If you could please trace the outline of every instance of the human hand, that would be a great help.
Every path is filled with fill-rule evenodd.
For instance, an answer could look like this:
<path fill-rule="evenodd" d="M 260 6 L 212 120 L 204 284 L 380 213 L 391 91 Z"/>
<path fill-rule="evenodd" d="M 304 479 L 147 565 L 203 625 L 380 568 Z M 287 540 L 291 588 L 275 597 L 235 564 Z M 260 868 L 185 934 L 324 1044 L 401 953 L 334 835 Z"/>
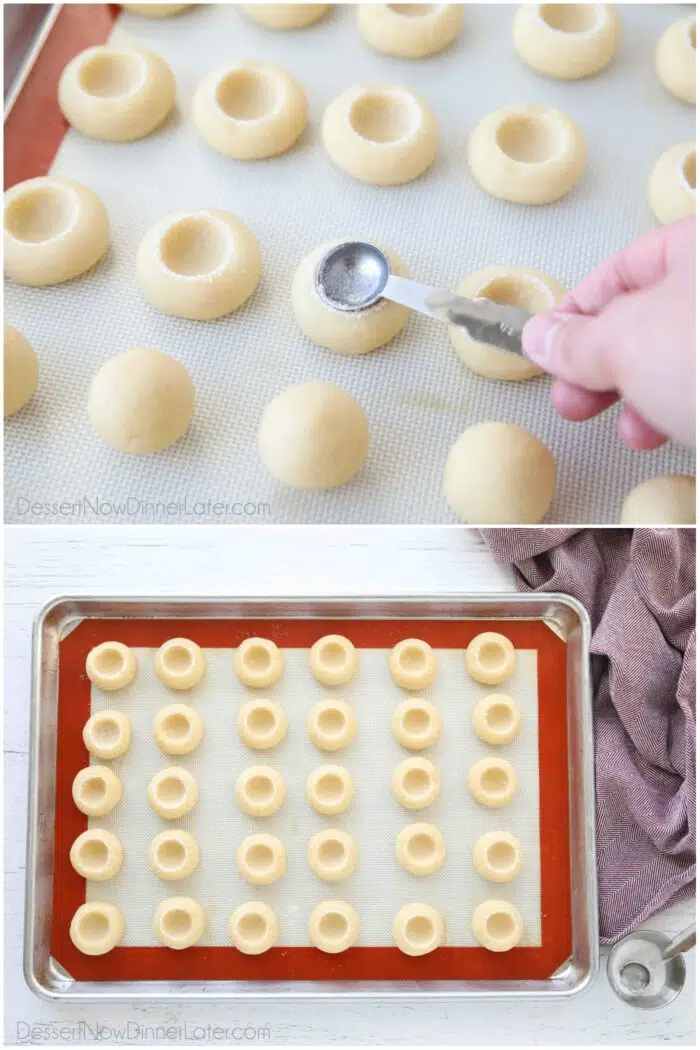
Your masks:
<path fill-rule="evenodd" d="M 556 378 L 551 395 L 554 408 L 565 418 L 576 422 L 594 417 L 620 399 L 624 406 L 617 420 L 618 436 L 634 449 L 654 449 L 671 437 L 688 446 L 695 445 L 695 358 L 696 354 L 695 217 L 664 226 L 642 237 L 608 259 L 578 285 L 552 311 L 528 321 L 522 334 L 525 355 Z"/>

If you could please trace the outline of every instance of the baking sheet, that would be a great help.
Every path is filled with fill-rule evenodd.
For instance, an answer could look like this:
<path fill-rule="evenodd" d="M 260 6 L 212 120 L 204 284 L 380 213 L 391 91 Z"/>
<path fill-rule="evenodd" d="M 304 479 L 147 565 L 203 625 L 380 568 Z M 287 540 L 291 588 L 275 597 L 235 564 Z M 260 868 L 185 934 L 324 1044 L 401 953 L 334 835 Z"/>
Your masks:
<path fill-rule="evenodd" d="M 458 360 L 443 326 L 416 316 L 386 349 L 353 359 L 314 346 L 298 332 L 289 303 L 290 282 L 298 261 L 317 244 L 336 237 L 377 239 L 400 253 L 419 280 L 451 287 L 477 268 L 502 263 L 537 267 L 571 286 L 611 252 L 654 225 L 646 200 L 647 174 L 663 149 L 694 136 L 694 110 L 673 99 L 659 84 L 652 61 L 656 41 L 667 24 L 688 11 L 687 5 L 619 5 L 623 28 L 620 51 L 609 70 L 590 80 L 565 84 L 540 78 L 519 60 L 509 39 L 513 5 L 471 4 L 459 43 L 443 54 L 412 63 L 376 54 L 359 38 L 354 11 L 340 4 L 318 25 L 293 33 L 273 33 L 248 21 L 230 5 L 205 5 L 178 18 L 155 21 L 120 14 L 111 42 L 151 46 L 171 64 L 178 82 L 177 110 L 161 131 L 128 146 L 94 142 L 68 131 L 52 172 L 88 183 L 102 198 L 111 216 L 114 244 L 93 273 L 70 284 L 42 290 L 6 285 L 7 318 L 28 336 L 41 358 L 41 386 L 30 406 L 6 426 L 6 520 L 13 522 L 454 522 L 442 495 L 441 474 L 450 445 L 467 425 L 495 418 L 524 425 L 554 449 L 560 467 L 557 494 L 547 520 L 561 522 L 615 522 L 626 491 L 654 473 L 694 473 L 693 455 L 672 445 L 645 454 L 629 450 L 614 436 L 615 409 L 588 423 L 567 424 L 550 409 L 548 379 L 508 385 L 476 377 Z M 206 207 L 231 209 L 250 225 L 262 245 L 263 279 L 246 307 L 221 321 L 205 324 L 162 316 L 141 297 L 133 262 L 139 242 L 154 220 L 173 209 Z M 305 493 L 283 488 L 264 474 L 256 452 L 256 430 L 263 408 L 283 387 L 313 379 L 331 380 L 351 392 L 368 412 L 371 446 L 365 470 L 349 486 L 330 493 Z M 491 199 L 473 180 L 464 161 L 467 135 L 480 116 L 516 101 L 556 105 L 578 120 L 588 140 L 590 159 L 581 183 L 561 202 L 542 208 L 524 208 Z M 422 93 L 440 121 L 441 145 L 436 164 L 423 178 L 403 188 L 362 186 L 334 168 L 321 147 L 319 125 L 324 106 L 341 91 L 358 82 L 400 82 Z M 190 119 L 191 98 L 202 75 L 219 64 L 252 57 L 278 62 L 298 77 L 308 92 L 311 122 L 298 147 L 266 162 L 241 163 L 219 156 L 199 139 Z M 137 343 L 156 346 L 178 357 L 189 369 L 197 390 L 196 419 L 182 442 L 158 456 L 126 457 L 106 447 L 90 430 L 85 407 L 90 378 L 105 359 Z"/>

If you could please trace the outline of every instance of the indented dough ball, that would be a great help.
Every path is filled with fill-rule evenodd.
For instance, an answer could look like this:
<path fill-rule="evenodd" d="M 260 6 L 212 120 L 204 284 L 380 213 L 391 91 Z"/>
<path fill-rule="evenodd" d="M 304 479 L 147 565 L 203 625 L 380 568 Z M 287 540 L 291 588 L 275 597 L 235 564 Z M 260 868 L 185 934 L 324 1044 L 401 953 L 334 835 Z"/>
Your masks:
<path fill-rule="evenodd" d="M 620 35 L 619 17 L 613 5 L 565 3 L 554 4 L 527 3 L 518 8 L 513 24 L 513 38 L 516 49 L 523 60 L 540 74 L 558 79 L 571 80 L 584 78 L 598 73 L 610 63 L 618 48 Z"/>
<path fill-rule="evenodd" d="M 630 491 L 623 504 L 620 516 L 620 523 L 624 525 L 690 525 L 696 523 L 696 477 L 680 475 L 662 475 L 650 478 Z"/>
<path fill-rule="evenodd" d="M 77 949 L 85 955 L 94 956 L 102 955 L 112 950 L 122 938 L 125 924 L 123 913 L 112 904 L 107 902 L 92 901 L 82 904 L 74 913 L 69 930 L 70 938 Z"/>
<path fill-rule="evenodd" d="M 39 371 L 38 359 L 30 343 L 16 328 L 5 322 L 4 331 L 4 418 L 9 417 L 20 411 L 32 397 L 38 385 Z"/>
<path fill-rule="evenodd" d="M 357 7 L 358 26 L 364 39 L 379 52 L 402 58 L 419 58 L 434 54 L 448 47 L 457 38 L 463 21 L 464 5 L 453 3 L 429 4 L 379 4 L 359 3 Z"/>
<path fill-rule="evenodd" d="M 656 68 L 659 78 L 666 89 L 679 100 L 695 105 L 696 99 L 696 20 L 694 14 L 671 23 L 658 41 L 655 57 Z"/>
<path fill-rule="evenodd" d="M 650 207 L 657 220 L 665 225 L 696 213 L 696 148 L 694 142 L 688 141 L 670 148 L 659 157 L 651 172 L 647 189 L 647 194 Z"/>
<path fill-rule="evenodd" d="M 136 454 L 154 453 L 168 448 L 185 433 L 194 412 L 195 392 L 190 376 L 182 364 L 159 350 L 146 347 L 135 347 L 107 360 L 93 378 L 88 397 L 88 414 L 94 430 L 109 445 L 118 451 Z"/>
<path fill-rule="evenodd" d="M 553 454 L 541 441 L 524 429 L 513 424 L 490 422 L 473 426 L 464 431 L 451 448 L 444 470 L 443 485 L 447 502 L 463 522 L 470 524 L 537 524 L 545 516 L 553 499 L 556 479 L 556 464 Z"/>
<path fill-rule="evenodd" d="M 302 28 L 314 23 L 324 16 L 331 5 L 319 3 L 304 4 L 286 3 L 282 4 L 266 3 L 259 4 L 243 4 L 239 6 L 253 21 L 270 29 L 287 30 Z"/>
<path fill-rule="evenodd" d="M 258 433 L 258 450 L 264 465 L 270 474 L 284 484 L 300 489 L 329 489 L 346 484 L 363 467 L 368 447 L 368 423 L 363 409 L 350 395 L 332 384 L 324 382 L 310 382 L 288 388 L 276 396 L 263 411 Z"/>

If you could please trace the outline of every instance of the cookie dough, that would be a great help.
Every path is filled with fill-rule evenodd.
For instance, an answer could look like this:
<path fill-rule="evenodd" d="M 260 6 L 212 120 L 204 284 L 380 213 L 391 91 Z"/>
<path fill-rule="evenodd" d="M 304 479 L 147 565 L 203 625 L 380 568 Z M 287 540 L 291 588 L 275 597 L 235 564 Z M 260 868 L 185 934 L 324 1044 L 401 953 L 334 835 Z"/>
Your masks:
<path fill-rule="evenodd" d="M 238 804 L 245 814 L 255 817 L 262 817 L 271 815 L 277 812 L 283 804 L 286 796 L 286 787 L 284 779 L 281 774 L 270 766 L 262 765 L 253 765 L 244 770 L 238 777 L 235 784 L 235 797 Z"/>
<path fill-rule="evenodd" d="M 58 102 L 64 117 L 74 128 L 90 138 L 114 142 L 130 142 L 147 136 L 161 124 L 172 109 L 175 100 L 176 84 L 170 67 L 160 56 L 142 48 L 121 48 L 109 46 L 92 46 L 79 53 L 64 68 L 58 84 Z"/>
<path fill-rule="evenodd" d="M 273 835 L 260 833 L 247 836 L 240 845 L 237 852 L 237 864 L 238 870 L 242 877 L 252 885 L 268 885 L 276 881 L 286 873 L 286 849 L 280 840 Z"/>
<path fill-rule="evenodd" d="M 157 712 L 153 724 L 153 735 L 156 743 L 162 752 L 171 755 L 182 755 L 191 753 L 198 747 L 203 737 L 204 729 L 202 718 L 196 710 L 187 704 L 172 704 L 166 706 Z"/>
<path fill-rule="evenodd" d="M 437 663 L 435 655 L 430 645 L 421 639 L 408 638 L 397 643 L 390 652 L 389 659 L 389 669 L 393 681 L 402 688 L 410 690 L 418 690 L 423 689 L 432 683 L 437 672 Z"/>
<path fill-rule="evenodd" d="M 473 851 L 473 862 L 476 870 L 484 879 L 494 882 L 502 883 L 509 882 L 516 878 L 522 869 L 523 859 L 518 839 L 512 834 L 502 831 L 492 831 L 483 835 L 476 841 Z"/>
<path fill-rule="evenodd" d="M 310 739 L 319 749 L 328 752 L 333 752 L 350 745 L 355 740 L 357 729 L 357 721 L 355 713 L 348 703 L 342 700 L 326 699 L 318 702 L 310 709 L 307 722 Z"/>
<path fill-rule="evenodd" d="M 155 670 L 158 677 L 169 688 L 180 691 L 190 689 L 199 683 L 204 674 L 205 668 L 205 660 L 203 652 L 199 645 L 188 638 L 171 638 L 161 645 L 155 654 Z"/>
<path fill-rule="evenodd" d="M 192 834 L 180 829 L 174 829 L 161 832 L 152 839 L 148 848 L 148 861 L 152 871 L 165 881 L 176 881 L 186 878 L 195 871 L 199 864 L 200 854 L 198 843 Z"/>
<path fill-rule="evenodd" d="M 513 698 L 504 694 L 490 694 L 479 701 L 474 708 L 472 716 L 472 723 L 474 731 L 481 740 L 488 744 L 498 746 L 509 744 L 519 736 L 521 725 L 521 712 Z"/>
<path fill-rule="evenodd" d="M 205 928 L 205 914 L 201 904 L 193 898 L 184 896 L 166 898 L 156 907 L 153 923 L 156 936 L 163 945 L 175 950 L 182 950 L 195 944 L 200 940 Z"/>
<path fill-rule="evenodd" d="M 437 767 L 429 760 L 417 757 L 413 757 L 404 760 L 395 767 L 392 776 L 392 792 L 398 803 L 408 810 L 418 810 L 428 807 L 438 798 L 441 790 L 441 778 Z"/>
<path fill-rule="evenodd" d="M 120 690 L 129 685 L 136 675 L 137 663 L 134 651 L 123 643 L 108 641 L 91 648 L 86 660 L 86 672 L 91 682 L 99 688 L 108 691 Z"/>
<path fill-rule="evenodd" d="M 415 823 L 403 828 L 396 838 L 396 857 L 401 866 L 408 872 L 414 875 L 421 876 L 432 874 L 440 868 L 444 862 L 446 851 L 444 839 L 438 828 L 428 823 Z"/>
<path fill-rule="evenodd" d="M 360 933 L 360 920 L 356 909 L 345 901 L 324 901 L 316 906 L 311 913 L 308 926 L 309 936 L 313 945 L 326 953 L 335 954 L 345 951 L 356 943 Z"/>
<path fill-rule="evenodd" d="M 234 654 L 233 665 L 234 672 L 244 685 L 254 688 L 266 688 L 276 683 L 282 676 L 284 669 L 284 656 L 282 652 L 274 642 L 268 639 L 255 637 L 251 637 L 242 641 Z"/>
<path fill-rule="evenodd" d="M 608 4 L 578 4 L 574 3 L 544 4 L 526 3 L 517 10 L 513 25 L 513 38 L 517 52 L 529 66 L 542 75 L 565 80 L 581 79 L 598 73 L 609 65 L 618 49 L 620 36 L 620 22 L 615 8 Z"/>
<path fill-rule="evenodd" d="M 357 862 L 357 849 L 354 839 L 347 833 L 339 829 L 325 829 L 315 834 L 308 843 L 308 863 L 312 871 L 322 879 L 328 882 L 344 881 L 355 870 Z"/>
<path fill-rule="evenodd" d="M 16 328 L 5 322 L 4 329 L 4 419 L 18 413 L 29 402 L 37 388 L 39 376 L 39 365 L 37 357 L 30 343 Z"/>
<path fill-rule="evenodd" d="M 355 794 L 354 784 L 351 776 L 345 768 L 337 765 L 328 764 L 319 766 L 309 774 L 306 783 L 306 797 L 311 807 L 319 813 L 327 815 L 336 815 L 346 810 L 352 802 Z"/>
<path fill-rule="evenodd" d="M 269 473 L 281 483 L 299 489 L 332 489 L 346 484 L 362 469 L 366 457 L 369 439 L 367 418 L 363 409 L 353 397 L 329 382 L 309 382 L 290 387 L 279 394 L 265 407 L 258 430 L 258 451 L 263 464 Z"/>
<path fill-rule="evenodd" d="M 129 719 L 121 712 L 110 710 L 104 710 L 96 713 L 89 718 L 83 729 L 83 739 L 85 746 L 90 753 L 101 760 L 112 760 L 123 754 L 129 749 L 131 742 L 131 725 Z"/>
<path fill-rule="evenodd" d="M 73 799 L 78 809 L 83 813 L 92 817 L 103 816 L 110 812 L 120 801 L 122 794 L 122 784 L 120 778 L 108 767 L 100 765 L 90 765 L 80 770 L 76 775 L 73 781 L 72 788 Z"/>
<path fill-rule="evenodd" d="M 407 749 L 414 751 L 425 749 L 433 745 L 440 737 L 442 725 L 441 716 L 436 706 L 430 701 L 417 697 L 412 697 L 403 701 L 395 708 L 392 718 L 392 732 L 397 742 Z"/>
<path fill-rule="evenodd" d="M 32 286 L 50 286 L 71 280 L 92 268 L 106 252 L 110 237 L 109 220 L 103 204 L 93 191 L 77 182 L 52 176 L 34 178 L 17 184 L 6 191 L 4 197 L 4 272 L 8 278 L 18 284 Z"/>
<path fill-rule="evenodd" d="M 249 701 L 239 710 L 237 721 L 238 731 L 241 738 L 248 747 L 257 750 L 267 750 L 277 746 L 284 738 L 287 732 L 288 720 L 283 707 L 277 702 L 261 698 Z"/>
<path fill-rule="evenodd" d="M 483 189 L 494 197 L 520 204 L 541 205 L 558 200 L 571 190 L 581 177 L 586 163 L 586 143 L 581 131 L 571 118 L 555 108 L 537 105 L 516 105 L 503 108 L 482 118 L 469 136 L 467 156 L 472 173 Z"/>
<path fill-rule="evenodd" d="M 323 115 L 321 129 L 323 144 L 332 162 L 360 182 L 383 186 L 405 184 L 419 177 L 433 164 L 438 147 L 438 126 L 434 116 L 423 100 L 409 89 L 399 85 L 368 84 L 351 88 L 332 101 Z"/>
<path fill-rule="evenodd" d="M 181 4 L 147 3 L 140 4 L 121 4 L 122 8 L 132 13 L 149 18 L 164 18 L 174 16 L 188 9 L 194 5 L 190 4 Z"/>
<path fill-rule="evenodd" d="M 365 41 L 378 51 L 398 58 L 420 58 L 440 52 L 452 44 L 459 34 L 463 20 L 464 9 L 462 4 L 449 3 L 439 4 L 374 4 L 362 3 L 357 6 L 358 25 Z"/>
<path fill-rule="evenodd" d="M 475 908 L 472 918 L 472 928 L 475 936 L 481 945 L 491 951 L 498 952 L 508 951 L 521 942 L 523 935 L 523 922 L 519 910 L 510 902 L 502 900 L 489 900 L 480 904 Z"/>
<path fill-rule="evenodd" d="M 255 22 L 268 28 L 278 30 L 291 30 L 306 27 L 320 20 L 330 8 L 330 4 L 315 3 L 307 4 L 286 4 L 264 3 L 260 4 L 240 4 L 241 9 Z"/>
<path fill-rule="evenodd" d="M 238 950 L 247 955 L 259 955 L 269 950 L 279 938 L 279 923 L 275 912 L 269 905 L 261 901 L 250 901 L 238 906 L 230 916 L 228 926 L 229 935 L 233 944 Z"/>
<path fill-rule="evenodd" d="M 258 242 L 245 223 L 230 212 L 216 210 L 176 211 L 158 221 L 147 233 L 138 249 L 136 263 L 138 279 L 148 301 L 165 314 L 203 321 L 216 319 L 234 312 L 252 295 L 260 280 L 261 260 Z"/>
<path fill-rule="evenodd" d="M 163 451 L 180 439 L 188 428 L 194 412 L 195 392 L 191 378 L 182 364 L 159 350 L 146 347 L 136 347 L 108 359 L 93 377 L 88 396 L 88 416 L 97 435 L 116 451 L 134 454 L 147 454 Z"/>
<path fill-rule="evenodd" d="M 403 953 L 412 956 L 421 956 L 429 953 L 443 945 L 445 938 L 444 922 L 439 912 L 432 906 L 422 903 L 414 903 L 403 906 L 394 916 L 392 927 L 395 944 Z"/>
<path fill-rule="evenodd" d="M 105 881 L 115 876 L 121 868 L 123 859 L 123 849 L 120 840 L 111 832 L 97 828 L 90 828 L 78 836 L 72 844 L 70 852 L 70 861 L 75 871 L 86 880 L 95 881 Z"/>
<path fill-rule="evenodd" d="M 696 523 L 696 477 L 680 475 L 661 475 L 648 479 L 630 491 L 623 504 L 620 516 L 620 523 L 624 525 L 691 525 Z"/>
<path fill-rule="evenodd" d="M 494 266 L 479 271 L 465 278 L 456 289 L 457 294 L 472 299 L 484 298 L 503 305 L 517 307 L 533 314 L 548 312 L 566 293 L 565 287 L 552 278 L 536 270 L 524 267 L 504 266 Z M 513 381 L 524 380 L 542 374 L 542 370 L 527 359 L 504 351 L 474 339 L 464 330 L 451 325 L 448 330 L 452 344 L 463 362 L 477 374 L 490 379 Z"/>
<path fill-rule="evenodd" d="M 501 808 L 507 805 L 514 797 L 518 788 L 517 776 L 511 763 L 502 758 L 490 757 L 478 761 L 472 767 L 468 775 L 467 784 L 469 792 L 475 800 L 488 808 Z"/>
<path fill-rule="evenodd" d="M 199 797 L 198 783 L 193 775 L 183 767 L 172 766 L 161 770 L 153 776 L 148 785 L 147 792 L 148 800 L 155 813 L 164 818 L 170 820 L 179 818 L 190 812 L 197 804 Z"/>
<path fill-rule="evenodd" d="M 678 20 L 671 24 L 662 35 L 657 45 L 655 59 L 657 73 L 664 87 L 679 100 L 695 105 L 696 99 L 696 20 L 694 14 Z"/>
<path fill-rule="evenodd" d="M 69 929 L 70 938 L 76 948 L 83 954 L 93 956 L 103 955 L 112 950 L 121 940 L 124 930 L 124 915 L 112 904 L 104 902 L 91 901 L 80 906 L 74 914 Z"/>
<path fill-rule="evenodd" d="M 300 84 L 282 67 L 263 61 L 247 61 L 224 66 L 211 72 L 202 80 L 194 96 L 192 113 L 195 126 L 207 144 L 224 156 L 240 160 L 257 160 L 279 155 L 292 147 L 306 128 L 308 109 L 306 95 Z"/>
<path fill-rule="evenodd" d="M 353 676 L 357 667 L 358 658 L 355 647 L 349 639 L 340 635 L 328 635 L 319 639 L 311 648 L 309 655 L 309 663 L 311 671 L 317 681 L 326 686 L 346 685 Z"/>
<path fill-rule="evenodd" d="M 497 422 L 488 422 L 468 427 L 453 444 L 446 461 L 443 478 L 443 488 L 447 502 L 458 517 L 465 523 L 475 525 L 538 524 L 546 514 L 555 495 L 556 465 L 553 454 L 540 440 L 523 428 L 513 424 Z"/>
<path fill-rule="evenodd" d="M 465 652 L 465 664 L 468 675 L 474 680 L 482 684 L 493 685 L 500 684 L 512 675 L 516 665 L 516 655 L 514 646 L 508 638 L 496 632 L 483 632 L 475 637 L 468 645 Z"/>
<path fill-rule="evenodd" d="M 664 224 L 695 214 L 696 210 L 696 148 L 694 142 L 689 141 L 670 148 L 661 155 L 652 169 L 647 189 L 647 194 L 650 207 L 656 219 Z"/>

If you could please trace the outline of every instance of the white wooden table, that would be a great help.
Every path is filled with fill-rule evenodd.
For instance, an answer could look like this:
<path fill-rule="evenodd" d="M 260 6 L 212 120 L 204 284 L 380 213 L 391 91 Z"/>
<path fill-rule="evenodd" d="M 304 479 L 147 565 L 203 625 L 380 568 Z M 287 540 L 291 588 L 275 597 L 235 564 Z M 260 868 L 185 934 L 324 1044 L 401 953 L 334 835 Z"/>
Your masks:
<path fill-rule="evenodd" d="M 286 1044 L 461 1044 L 540 1045 L 694 1043 L 695 955 L 690 953 L 688 984 L 674 1004 L 658 1012 L 642 1013 L 621 1004 L 610 990 L 603 970 L 591 991 L 568 1003 L 287 1003 L 233 1007 L 229 1005 L 61 1006 L 39 1001 L 27 989 L 22 974 L 22 951 L 31 622 L 45 600 L 60 593 L 277 594 L 354 594 L 512 590 L 509 573 L 493 564 L 478 535 L 463 529 L 295 528 L 151 528 L 6 528 L 5 573 L 5 1042 L 30 1042 L 29 1028 L 35 1024 L 34 1042 L 51 1043 L 182 1044 L 185 1040 L 202 1041 L 197 1026 L 209 1026 L 213 1042 L 218 1038 L 214 1026 L 238 1027 L 227 1042 Z M 674 934 L 693 920 L 694 906 L 688 903 L 653 919 L 648 926 Z"/>

